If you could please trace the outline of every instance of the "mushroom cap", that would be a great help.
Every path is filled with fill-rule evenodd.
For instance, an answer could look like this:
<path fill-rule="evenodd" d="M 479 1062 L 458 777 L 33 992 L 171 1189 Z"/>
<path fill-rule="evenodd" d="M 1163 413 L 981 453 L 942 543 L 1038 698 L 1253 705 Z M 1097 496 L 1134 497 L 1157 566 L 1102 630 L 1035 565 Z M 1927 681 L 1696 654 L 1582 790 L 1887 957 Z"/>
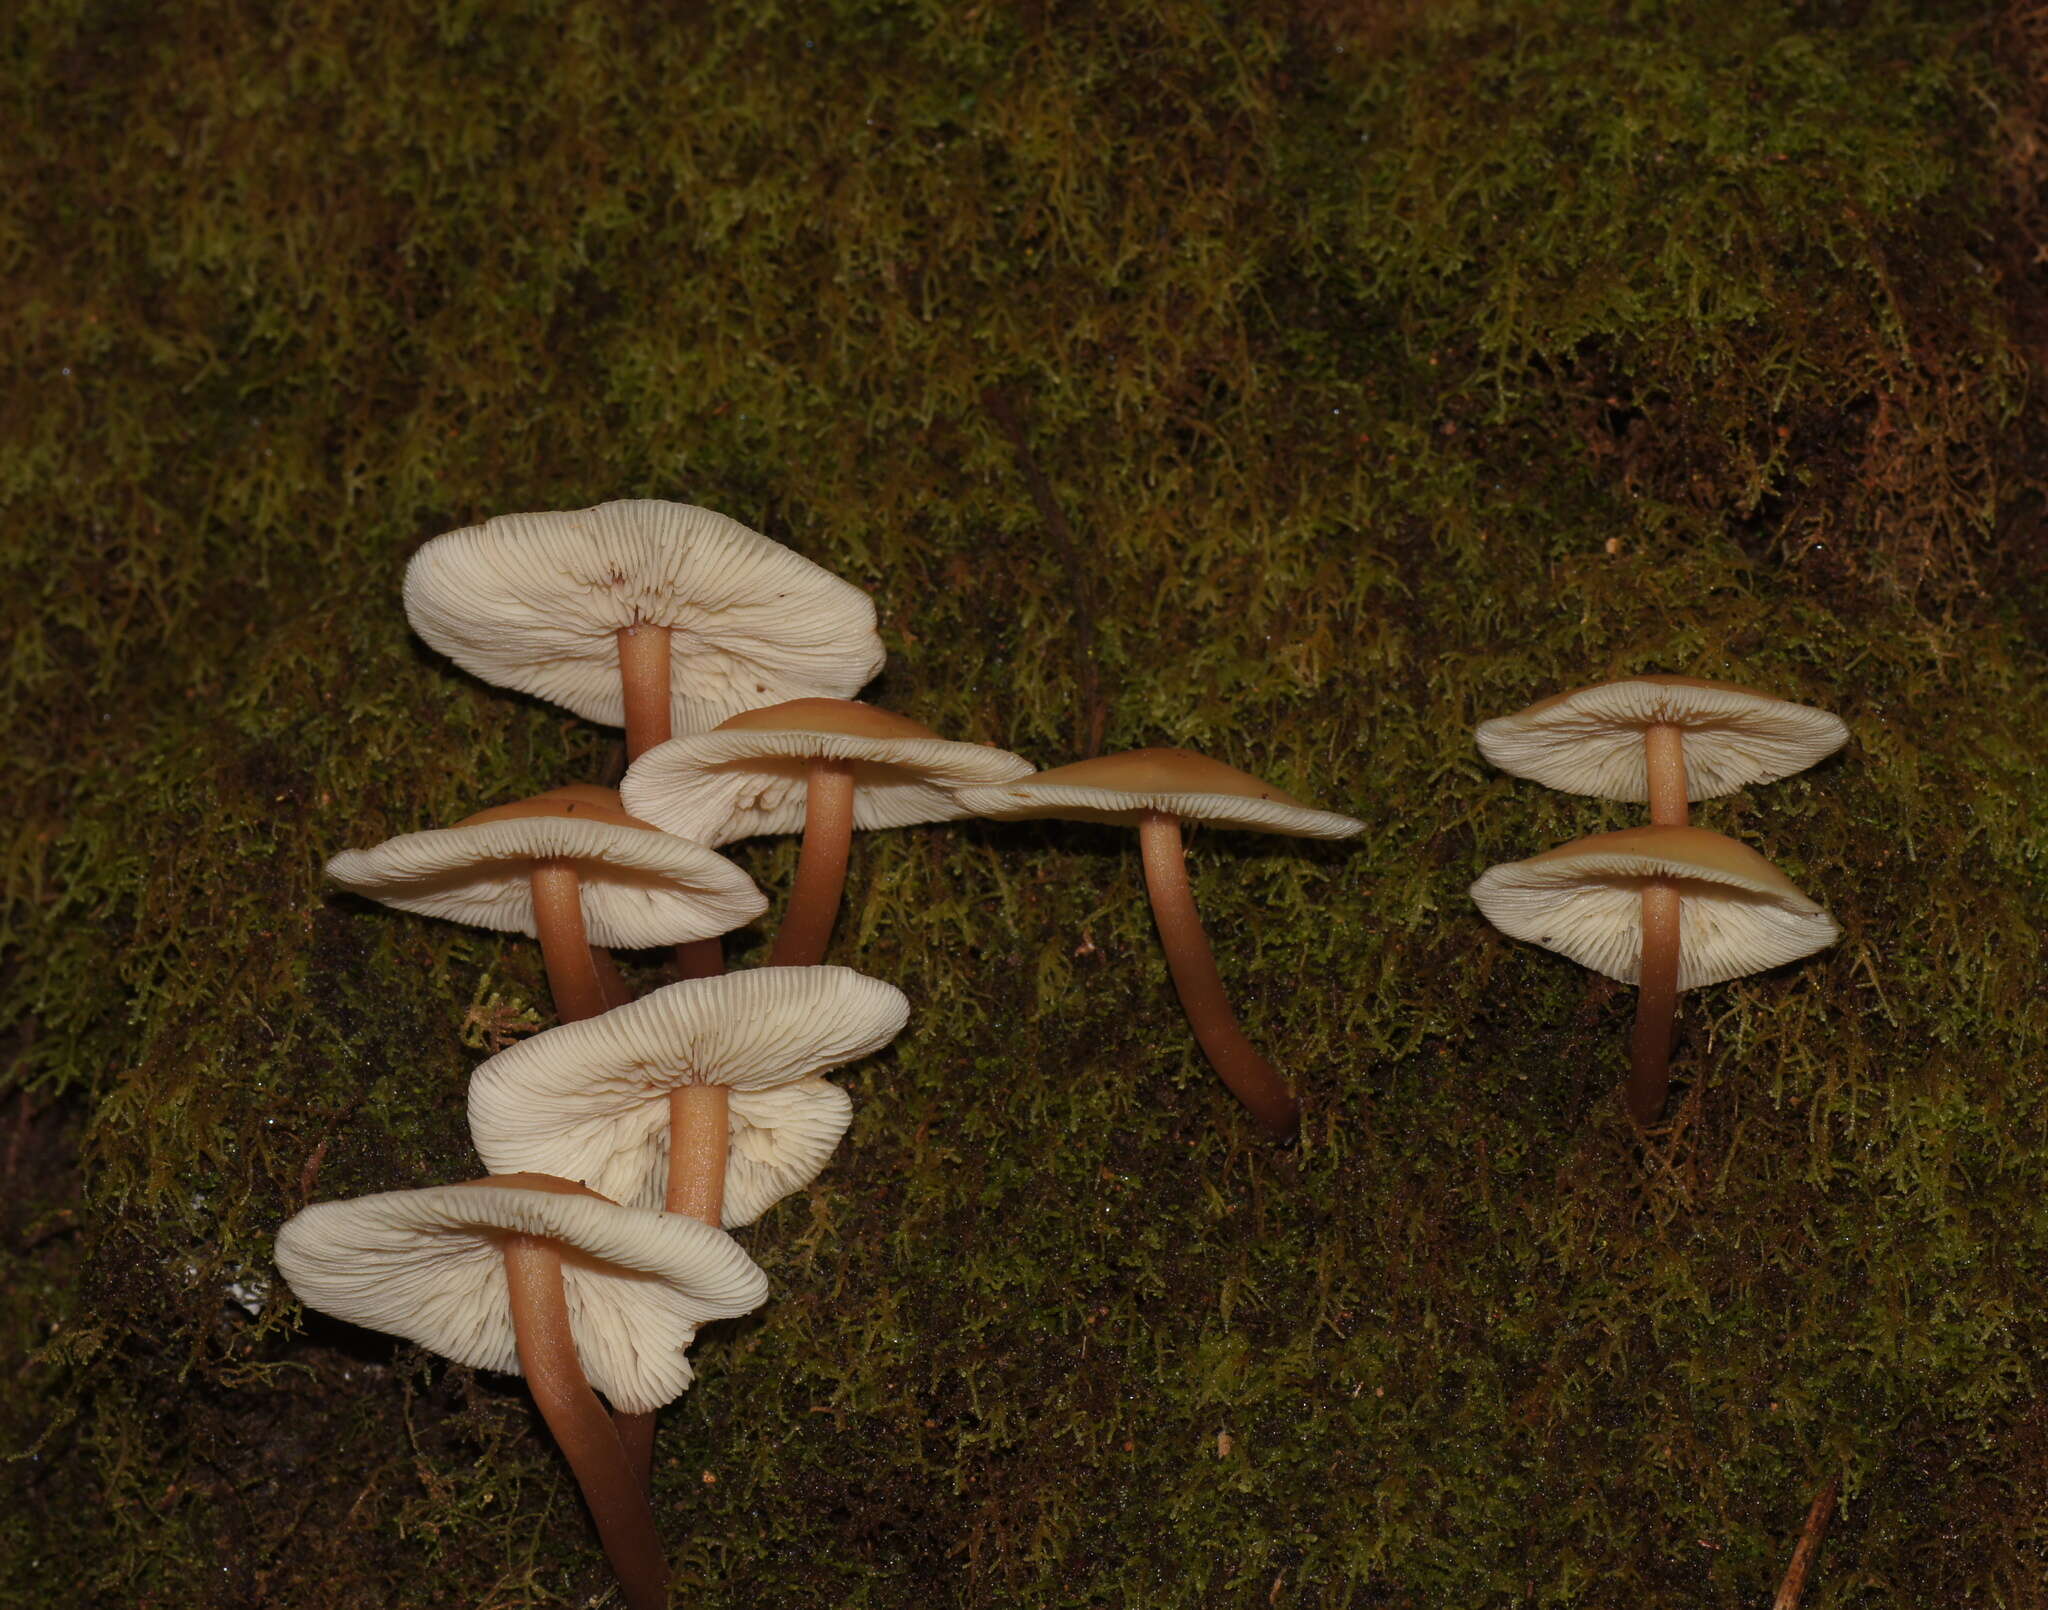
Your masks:
<path fill-rule="evenodd" d="M 407 911 L 530 936 L 536 934 L 529 873 L 537 861 L 568 860 L 579 874 L 587 934 L 594 945 L 630 949 L 683 943 L 729 932 L 764 912 L 767 899 L 740 868 L 703 845 L 670 835 L 627 815 L 612 790 L 573 784 L 530 799 L 486 810 L 451 828 L 401 835 L 369 849 L 340 852 L 327 863 L 327 877 L 343 887 Z"/>
<path fill-rule="evenodd" d="M 1005 781 L 1031 774 L 1030 762 L 993 746 L 947 741 L 911 719 L 852 700 L 806 698 L 734 715 L 712 730 L 671 739 L 650 749 L 631 766 L 621 786 L 628 806 L 662 828 L 706 844 L 722 844 L 750 836 L 794 832 L 804 827 L 807 798 L 807 762 L 813 758 L 852 761 L 854 774 L 853 824 L 858 828 L 882 828 L 953 819 L 972 814 L 956 802 L 952 790 L 963 785 Z"/>
<path fill-rule="evenodd" d="M 685 1216 L 622 1207 L 566 1182 L 514 1178 L 386 1193 L 310 1206 L 285 1223 L 276 1241 L 276 1264 L 302 1303 L 343 1320 L 407 1339 L 467 1366 L 521 1374 L 501 1244 L 508 1234 L 546 1237 L 564 1247 L 563 1280 L 573 1339 L 588 1380 L 621 1412 L 644 1413 L 676 1398 L 693 1379 L 686 1351 L 701 1324 L 750 1312 L 768 1296 L 767 1277 L 728 1235 Z"/>
<path fill-rule="evenodd" d="M 1496 767 L 1564 791 L 1639 803 L 1649 799 L 1644 731 L 1654 724 L 1671 724 L 1682 728 L 1688 799 L 1698 801 L 1800 771 L 1835 751 L 1848 738 L 1845 724 L 1833 714 L 1734 684 L 1670 675 L 1650 675 L 1596 685 L 1545 698 L 1517 713 L 1481 723 L 1476 734 L 1480 753 Z"/>
<path fill-rule="evenodd" d="M 1616 980 L 1634 984 L 1640 980 L 1642 890 L 1657 878 L 1676 881 L 1680 897 L 1680 958 L 1678 987 L 1682 990 L 1759 972 L 1808 955 L 1836 941 L 1840 931 L 1830 916 L 1758 853 L 1723 835 L 1690 826 L 1647 826 L 1590 836 L 1522 861 L 1490 867 L 1471 887 L 1471 896 L 1488 920 L 1508 935 L 1546 946 Z"/>
<path fill-rule="evenodd" d="M 484 681 L 537 695 L 594 721 L 620 726 L 624 715 L 616 633 L 629 626 L 652 623 L 672 630 L 672 721 L 677 731 L 707 727 L 735 711 L 811 693 L 851 694 L 876 675 L 884 659 L 872 602 L 865 593 L 780 544 L 712 510 L 674 502 L 641 499 L 610 502 L 581 510 L 504 515 L 433 538 L 411 558 L 403 585 L 407 618 L 423 641 Z"/>
<path fill-rule="evenodd" d="M 543 1031 L 500 1052 L 477 1068 L 470 1085 L 468 1110 L 473 1144 L 494 1171 L 535 1170 L 581 1181 L 631 1206 L 664 1202 L 669 1148 L 669 1090 L 690 1083 L 728 1086 L 730 1139 L 723 1224 L 738 1228 L 816 1177 L 850 1122 L 850 1100 L 817 1075 L 882 1048 L 907 1021 L 908 1000 L 893 986 L 841 967 L 764 967 L 669 985 L 597 1017 Z"/>
<path fill-rule="evenodd" d="M 1040 772 L 1016 782 L 959 789 L 956 797 L 969 813 L 1004 820 L 1052 818 L 1134 826 L 1147 811 L 1239 829 L 1329 839 L 1351 837 L 1364 829 L 1358 819 L 1304 806 L 1276 787 L 1225 764 L 1181 748 L 1149 748 L 1108 755 Z"/>

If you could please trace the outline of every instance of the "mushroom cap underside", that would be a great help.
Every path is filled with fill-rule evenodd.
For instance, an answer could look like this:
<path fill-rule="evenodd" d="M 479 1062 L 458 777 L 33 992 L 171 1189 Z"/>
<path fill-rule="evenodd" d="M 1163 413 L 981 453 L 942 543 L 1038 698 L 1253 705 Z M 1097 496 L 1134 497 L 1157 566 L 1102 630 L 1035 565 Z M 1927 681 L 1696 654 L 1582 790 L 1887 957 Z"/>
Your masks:
<path fill-rule="evenodd" d="M 1678 988 L 1684 990 L 1758 972 L 1799 959 L 1833 943 L 1840 931 L 1831 917 L 1757 853 L 1722 835 L 1691 827 L 1646 827 L 1593 836 L 1522 861 L 1491 867 L 1471 886 L 1471 896 L 1487 919 L 1509 936 L 1541 944 L 1607 976 L 1632 985 L 1640 981 L 1642 892 L 1645 886 L 1660 879 L 1676 883 L 1680 897 L 1680 958 Z"/>
<path fill-rule="evenodd" d="M 275 1243 L 278 1267 L 302 1303 L 343 1320 L 404 1338 L 471 1367 L 521 1374 L 502 1246 L 511 1234 L 545 1238 L 561 1245 L 564 1291 L 575 1344 L 589 1382 L 622 1412 L 645 1413 L 679 1396 L 693 1378 L 686 1351 L 702 1323 L 746 1314 L 767 1298 L 767 1278 L 725 1233 L 683 1216 L 623 1207 L 587 1193 L 513 1188 L 488 1183 L 386 1193 L 310 1206 L 283 1225 Z"/>
<path fill-rule="evenodd" d="M 620 826 L 586 816 L 543 815 L 502 818 L 399 836 L 368 849 L 343 851 L 327 862 L 326 876 L 344 888 L 406 911 L 529 936 L 536 934 L 530 876 L 536 863 L 566 861 L 578 871 L 586 930 L 593 944 L 628 949 L 678 944 L 730 932 L 765 912 L 767 899 L 739 867 L 706 846 L 643 826 Z"/>
<path fill-rule="evenodd" d="M 864 830 L 956 819 L 972 813 L 957 802 L 954 790 L 974 784 L 1002 782 L 1032 774 L 1030 762 L 992 746 L 875 730 L 866 722 L 839 728 L 740 725 L 737 721 L 710 732 L 690 734 L 653 747 L 630 767 L 621 789 L 627 808 L 666 830 L 706 844 L 724 844 L 744 837 L 799 831 L 806 819 L 809 761 L 817 759 L 851 762 L 854 780 L 853 825 Z"/>
<path fill-rule="evenodd" d="M 1624 679 L 1551 696 L 1513 714 L 1481 723 L 1475 734 L 1481 754 L 1498 768 L 1563 791 L 1639 803 L 1649 798 L 1644 732 L 1653 725 L 1672 724 L 1682 729 L 1688 799 L 1698 801 L 1803 771 L 1846 742 L 1847 726 L 1831 713 L 1732 684 L 1678 676 L 1656 675 Z"/>
<path fill-rule="evenodd" d="M 485 682 L 534 694 L 594 721 L 617 726 L 625 720 L 616 634 L 637 624 L 665 627 L 670 634 L 672 722 L 677 731 L 706 728 L 738 711 L 808 695 L 851 695 L 880 671 L 884 656 L 872 601 L 859 589 L 750 528 L 706 508 L 661 500 L 619 500 L 580 510 L 507 514 L 436 537 L 412 556 L 403 590 L 408 620 L 424 642 Z"/>

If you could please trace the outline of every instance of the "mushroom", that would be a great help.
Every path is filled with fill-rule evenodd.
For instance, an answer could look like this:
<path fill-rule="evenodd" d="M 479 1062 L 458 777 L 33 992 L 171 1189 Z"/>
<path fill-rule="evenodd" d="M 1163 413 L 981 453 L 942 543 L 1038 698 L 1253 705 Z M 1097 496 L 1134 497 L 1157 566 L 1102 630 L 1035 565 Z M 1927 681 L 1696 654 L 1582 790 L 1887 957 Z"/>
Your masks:
<path fill-rule="evenodd" d="M 344 1320 L 399 1336 L 471 1367 L 523 1374 L 591 1509 L 603 1543 L 632 1610 L 659 1610 L 667 1605 L 666 1566 L 646 1493 L 592 1387 L 627 1413 L 648 1413 L 681 1393 L 692 1379 L 686 1351 L 700 1324 L 749 1312 L 767 1297 L 767 1277 L 728 1236 L 691 1219 L 624 1208 L 581 1186 L 539 1174 L 511 1174 L 446 1186 L 315 1204 L 288 1220 L 276 1238 L 278 1268 L 302 1303 Z"/>
<path fill-rule="evenodd" d="M 908 1001 L 895 987 L 839 967 L 772 967 L 672 984 L 589 1022 L 565 1025 L 521 1041 L 480 1065 L 469 1086 L 472 1143 L 493 1171 L 537 1170 L 580 1180 L 631 1206 L 656 1206 L 729 1229 L 742 1227 L 818 1175 L 851 1122 L 847 1093 L 818 1075 L 887 1045 L 907 1021 Z M 652 1413 L 616 1417 L 631 1466 L 644 1480 L 651 1469 L 654 1430 Z"/>
<path fill-rule="evenodd" d="M 539 937 L 559 1015 L 567 1022 L 590 1017 L 624 1001 L 625 992 L 610 964 L 590 944 L 629 949 L 704 939 L 740 926 L 765 910 L 767 900 L 739 868 L 705 847 L 663 833 L 625 813 L 614 791 L 579 783 L 478 813 L 451 828 L 402 835 L 367 850 L 341 852 L 327 864 L 327 876 L 343 887 L 404 910 Z"/>
<path fill-rule="evenodd" d="M 713 846 L 760 834 L 804 831 L 794 889 L 771 954 L 772 965 L 812 965 L 823 958 L 841 898 L 852 830 L 948 820 L 971 814 L 957 803 L 953 790 L 970 784 L 1001 782 L 1031 774 L 1032 766 L 1014 754 L 986 745 L 946 741 L 914 720 L 852 700 L 804 698 L 732 716 L 710 731 L 674 738 L 634 762 L 620 788 L 627 807 L 664 830 Z"/>
<path fill-rule="evenodd" d="M 1278 1138 L 1290 1136 L 1298 1125 L 1298 1102 L 1287 1082 L 1244 1036 L 1232 1012 L 1188 884 L 1180 827 L 1182 820 L 1205 821 L 1236 829 L 1332 839 L 1350 837 L 1364 828 L 1355 818 L 1309 808 L 1258 778 L 1185 749 L 1143 749 L 1086 760 L 1008 783 L 957 790 L 958 803 L 972 813 L 1004 820 L 1059 818 L 1137 826 L 1149 898 L 1177 991 L 1203 1052 L 1221 1078 L 1261 1125 Z"/>
<path fill-rule="evenodd" d="M 404 587 L 406 614 L 422 640 L 486 682 L 530 692 L 601 724 L 626 725 L 629 760 L 680 730 L 700 730 L 737 711 L 808 694 L 852 694 L 879 672 L 884 656 L 868 595 L 750 528 L 706 508 L 659 500 L 620 500 L 581 510 L 503 515 L 429 540 L 409 562 Z"/>
<path fill-rule="evenodd" d="M 1664 1104 L 1677 993 L 1681 991 L 1765 970 L 1812 954 L 1840 937 L 1834 920 L 1759 854 L 1731 838 L 1699 828 L 1655 825 L 1590 836 L 1521 861 L 1491 867 L 1471 886 L 1471 896 L 1488 920 L 1507 934 L 1552 948 L 1607 976 L 1640 986 L 1626 1098 L 1628 1110 L 1639 1124 L 1647 1124 Z"/>
<path fill-rule="evenodd" d="M 844 1132 L 851 1112 L 844 1092 L 818 1075 L 888 1045 L 908 1019 L 907 998 L 889 984 L 837 966 L 762 968 L 668 985 L 599 1018 L 544 1031 L 507 1048 L 477 1067 L 468 1092 L 472 1140 L 487 1166 L 500 1172 L 535 1170 L 576 1179 L 630 1206 L 660 1206 L 730 1228 L 742 1227 L 815 1177 Z"/>
<path fill-rule="evenodd" d="M 1511 715 L 1483 722 L 1477 729 L 1477 745 L 1485 758 L 1505 771 L 1569 792 L 1634 802 L 1649 801 L 1653 825 L 1686 826 L 1689 803 L 1801 771 L 1839 748 L 1847 738 L 1846 726 L 1834 715 L 1734 684 L 1661 674 L 1630 678 L 1554 695 Z"/>

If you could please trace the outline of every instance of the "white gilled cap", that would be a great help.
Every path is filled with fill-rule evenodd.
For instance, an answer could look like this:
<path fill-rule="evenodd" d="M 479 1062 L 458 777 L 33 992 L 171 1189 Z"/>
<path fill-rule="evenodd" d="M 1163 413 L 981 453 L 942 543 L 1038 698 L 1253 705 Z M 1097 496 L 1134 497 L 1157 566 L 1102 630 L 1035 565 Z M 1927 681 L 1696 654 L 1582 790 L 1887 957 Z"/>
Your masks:
<path fill-rule="evenodd" d="M 654 746 L 631 766 L 620 790 L 630 809 L 668 831 L 714 846 L 754 835 L 796 832 L 805 822 L 809 759 L 849 760 L 854 766 L 853 826 L 882 828 L 953 819 L 971 814 L 954 800 L 953 790 L 966 785 L 1006 781 L 1031 774 L 1030 762 L 992 746 L 946 741 L 916 721 L 853 700 L 807 698 L 735 715 L 711 731 L 687 735 Z"/>
<path fill-rule="evenodd" d="M 687 1217 L 626 1208 L 553 1181 L 554 1189 L 491 1183 L 445 1186 L 315 1204 L 291 1218 L 278 1233 L 275 1261 L 303 1304 L 355 1324 L 400 1336 L 471 1367 L 521 1374 L 501 1244 L 507 1233 L 549 1238 L 564 1247 L 563 1281 L 574 1342 L 588 1381 L 620 1411 L 642 1414 L 676 1398 L 693 1380 L 686 1351 L 701 1324 L 750 1312 L 768 1296 L 767 1277 L 728 1235 Z"/>
<path fill-rule="evenodd" d="M 1490 867 L 1471 887 L 1471 896 L 1487 919 L 1509 936 L 1541 944 L 1623 983 L 1640 982 L 1642 887 L 1653 878 L 1675 880 L 1680 896 L 1680 957 L 1678 987 L 1683 990 L 1759 972 L 1808 955 L 1836 941 L 1840 930 L 1825 910 L 1804 895 L 1762 856 L 1731 838 L 1695 827 L 1649 826 L 1591 836 L 1522 861 Z"/>
<path fill-rule="evenodd" d="M 737 711 L 808 694 L 851 695 L 880 671 L 884 656 L 872 603 L 865 593 L 781 545 L 712 510 L 661 500 L 621 500 L 582 510 L 505 515 L 434 538 L 413 555 L 403 592 L 408 619 L 422 640 L 486 682 L 531 693 L 594 721 L 617 726 L 624 720 L 617 633 L 643 623 L 670 628 L 672 720 L 677 731 L 704 728 Z"/>
<path fill-rule="evenodd" d="M 1670 724 L 1682 729 L 1688 799 L 1698 801 L 1790 775 L 1833 753 L 1848 738 L 1845 724 L 1830 713 L 1733 684 L 1669 675 L 1652 675 L 1612 682 L 1553 696 L 1512 715 L 1486 721 L 1476 729 L 1480 753 L 1495 766 L 1562 791 L 1633 802 L 1648 800 L 1644 732 L 1651 725 Z"/>
<path fill-rule="evenodd" d="M 1309 808 L 1256 777 L 1185 749 L 1137 749 L 1040 772 L 1016 782 L 960 789 L 955 796 L 971 814 L 1003 820 L 1052 818 L 1134 826 L 1148 810 L 1232 828 L 1293 836 L 1340 839 L 1362 832 L 1363 822 L 1341 814 Z"/>
<path fill-rule="evenodd" d="M 776 1201 L 814 1179 L 845 1130 L 851 1109 L 845 1093 L 816 1076 L 888 1045 L 907 1020 L 908 1004 L 901 990 L 843 967 L 764 967 L 670 985 L 594 1018 L 544 1031 L 510 1047 L 478 1067 L 469 1088 L 472 1142 L 493 1171 L 533 1170 L 578 1180 L 627 1204 L 658 1205 L 666 1198 L 671 1090 L 679 1086 L 719 1084 L 729 1088 L 730 1146 L 722 1223 L 731 1228 L 750 1223 Z"/>
<path fill-rule="evenodd" d="M 481 812 L 454 827 L 403 835 L 366 850 L 340 852 L 327 863 L 327 876 L 342 887 L 404 910 L 502 931 L 536 934 L 530 878 L 535 862 L 564 859 L 579 873 L 586 930 L 592 944 L 628 949 L 677 944 L 724 934 L 752 920 L 766 909 L 766 898 L 740 868 L 708 848 L 662 832 L 625 814 L 612 790 L 573 784 L 526 801 Z"/>

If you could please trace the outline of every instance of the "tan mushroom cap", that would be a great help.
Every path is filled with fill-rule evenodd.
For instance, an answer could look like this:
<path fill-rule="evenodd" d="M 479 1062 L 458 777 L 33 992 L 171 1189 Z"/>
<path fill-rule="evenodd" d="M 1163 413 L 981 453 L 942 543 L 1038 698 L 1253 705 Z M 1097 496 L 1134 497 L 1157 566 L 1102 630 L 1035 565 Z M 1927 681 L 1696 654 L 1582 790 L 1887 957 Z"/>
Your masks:
<path fill-rule="evenodd" d="M 407 617 L 422 640 L 486 682 L 535 694 L 589 719 L 616 726 L 624 720 L 617 633 L 640 623 L 670 628 L 672 721 L 677 731 L 704 728 L 739 710 L 810 694 L 851 695 L 878 673 L 885 657 L 868 595 L 764 535 L 709 509 L 662 500 L 620 500 L 581 510 L 504 515 L 436 537 L 414 554 L 403 587 Z"/>
<path fill-rule="evenodd" d="M 771 1205 L 814 1179 L 846 1130 L 851 1107 L 845 1093 L 817 1076 L 829 1069 L 873 1053 L 890 1042 L 907 1021 L 908 1000 L 892 986 L 842 967 L 764 967 L 667 986 L 598 1017 L 550 1029 L 517 1043 L 483 1063 L 471 1078 L 468 1109 L 473 1145 L 494 1171 L 536 1170 L 583 1182 L 629 1205 L 659 1205 L 666 1197 L 671 1089 L 693 1083 L 728 1087 L 730 1142 L 722 1222 L 730 1229 L 751 1222 Z"/>
<path fill-rule="evenodd" d="M 972 814 L 1003 820 L 1052 818 L 1134 826 L 1148 810 L 1227 827 L 1285 835 L 1335 839 L 1356 835 L 1365 825 L 1357 819 L 1304 806 L 1273 785 L 1208 757 L 1179 748 L 1147 748 L 1100 757 L 1041 772 L 1016 782 L 958 790 L 957 799 Z"/>
<path fill-rule="evenodd" d="M 806 823 L 807 762 L 815 758 L 854 763 L 853 825 L 859 829 L 884 828 L 955 819 L 970 814 L 955 801 L 953 790 L 963 785 L 1011 780 L 1032 773 L 1030 762 L 993 746 L 948 741 L 911 719 L 852 700 L 805 698 L 733 716 L 711 731 L 683 736 L 655 746 L 633 763 L 621 786 L 628 806 L 666 830 L 710 845 L 757 835 L 796 832 Z"/>
<path fill-rule="evenodd" d="M 1726 836 L 1695 827 L 1647 826 L 1590 836 L 1522 861 L 1490 867 L 1471 887 L 1470 895 L 1490 922 L 1507 934 L 1551 948 L 1605 975 L 1633 985 L 1640 979 L 1642 891 L 1651 879 L 1672 879 L 1679 885 L 1681 950 L 1678 987 L 1684 990 L 1758 972 L 1804 957 L 1836 941 L 1840 931 L 1830 916 L 1758 853 Z"/>
<path fill-rule="evenodd" d="M 328 861 L 326 875 L 340 886 L 404 910 L 472 925 L 535 935 L 530 873 L 536 861 L 568 860 L 579 874 L 585 923 L 592 944 L 627 949 L 669 945 L 725 934 L 764 912 L 767 899 L 740 868 L 701 844 L 674 837 L 626 814 L 614 790 L 572 784 L 531 799 L 482 811 L 454 827 L 403 835 L 366 850 L 343 851 Z"/>
<path fill-rule="evenodd" d="M 1668 724 L 1682 728 L 1688 799 L 1698 801 L 1796 773 L 1837 750 L 1847 739 L 1847 727 L 1833 714 L 1734 684 L 1673 675 L 1647 675 L 1588 687 L 1545 698 L 1517 713 L 1483 722 L 1475 734 L 1482 756 L 1501 769 L 1563 791 L 1640 803 L 1649 799 L 1644 733 L 1651 725 Z"/>
<path fill-rule="evenodd" d="M 588 1379 L 619 1411 L 645 1413 L 681 1395 L 693 1378 L 685 1352 L 702 1324 L 750 1312 L 768 1296 L 767 1277 L 729 1236 L 688 1217 L 622 1207 L 567 1181 L 518 1176 L 315 1204 L 286 1221 L 275 1242 L 277 1266 L 303 1304 L 352 1323 L 399 1336 L 471 1367 L 521 1374 L 501 1244 L 508 1234 L 547 1237 L 570 1251 L 561 1264 L 573 1339 Z"/>

